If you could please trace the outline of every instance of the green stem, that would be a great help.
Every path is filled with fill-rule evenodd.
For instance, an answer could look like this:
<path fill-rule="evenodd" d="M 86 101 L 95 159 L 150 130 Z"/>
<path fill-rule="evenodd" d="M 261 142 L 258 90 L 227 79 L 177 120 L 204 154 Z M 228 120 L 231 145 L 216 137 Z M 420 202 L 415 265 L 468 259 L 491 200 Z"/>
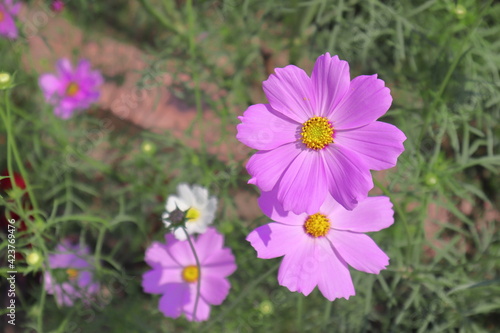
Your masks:
<path fill-rule="evenodd" d="M 201 267 L 200 262 L 190 236 L 187 231 L 185 227 L 181 227 L 184 232 L 186 236 L 191 249 L 195 258 L 196 264 L 196 265 L 198 272 L 197 286 L 196 288 L 197 292 L 193 311 L 193 321 L 196 321 L 196 316 L 197 308 L 201 294 Z"/>
<path fill-rule="evenodd" d="M 146 0 L 139 0 L 139 1 L 145 10 L 167 29 L 172 31 L 173 32 L 181 35 L 181 33 L 178 28 L 174 25 L 164 16 L 160 13 Z"/>
<path fill-rule="evenodd" d="M 101 267 L 100 259 L 101 255 L 102 247 L 103 242 L 105 233 L 105 228 L 103 227 L 101 227 L 99 233 L 96 245 L 96 248 L 94 256 L 95 260 L 95 266 L 98 271 L 100 271 Z"/>
<path fill-rule="evenodd" d="M 10 105 L 7 91 L 4 95 L 5 105 L 5 113 L 3 112 L 0 113 L 4 122 L 5 128 L 6 126 L 8 145 L 8 149 L 11 148 L 10 152 L 14 155 L 14 158 L 19 169 L 21 175 L 24 180 L 26 188 L 30 201 L 34 208 L 35 214 L 39 215 L 39 207 L 35 197 L 33 193 L 31 185 L 28 178 L 27 173 L 21 158 L 19 154 L 15 140 L 13 136 L 12 130 L 12 126 L 10 113 Z M 10 156 L 8 156 L 8 168 L 9 176 L 11 180 L 12 188 L 17 187 L 13 176 L 13 172 L 11 160 Z"/>
<path fill-rule="evenodd" d="M 376 187 L 377 186 L 381 191 L 382 189 L 383 194 L 389 197 L 397 214 L 403 222 L 403 224 L 407 238 L 409 248 L 411 243 L 412 245 L 412 238 L 409 229 L 408 222 L 406 218 L 406 214 L 405 213 L 399 204 L 399 202 L 395 200 L 394 199 L 389 190 L 383 185 L 377 179 L 373 178 L 373 181 Z"/>

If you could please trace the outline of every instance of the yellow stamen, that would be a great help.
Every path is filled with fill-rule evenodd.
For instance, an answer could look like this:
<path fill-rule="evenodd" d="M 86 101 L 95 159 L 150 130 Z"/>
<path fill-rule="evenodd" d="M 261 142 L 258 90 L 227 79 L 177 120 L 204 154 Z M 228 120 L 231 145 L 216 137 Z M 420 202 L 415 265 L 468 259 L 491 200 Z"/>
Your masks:
<path fill-rule="evenodd" d="M 304 224 L 304 229 L 306 233 L 315 238 L 320 237 L 326 236 L 330 228 L 330 222 L 326 216 L 320 213 L 316 213 L 316 214 L 308 216 Z"/>
<path fill-rule="evenodd" d="M 191 207 L 192 208 L 189 208 L 186 214 L 186 218 L 189 220 L 186 222 L 194 222 L 199 218 L 201 214 L 199 210 L 195 208 Z"/>
<path fill-rule="evenodd" d="M 67 86 L 66 93 L 66 95 L 70 97 L 72 97 L 76 95 L 79 91 L 79 87 L 76 83 L 72 82 Z"/>
<path fill-rule="evenodd" d="M 70 280 L 73 280 L 77 278 L 79 274 L 78 270 L 70 268 L 71 269 L 67 269 L 66 272 L 67 273 Z"/>
<path fill-rule="evenodd" d="M 3 12 L 0 10 L 0 22 L 2 22 L 3 21 L 5 16 Z"/>
<path fill-rule="evenodd" d="M 301 136 L 302 141 L 308 148 L 316 150 L 322 149 L 328 145 L 328 144 L 333 143 L 333 138 L 334 130 L 332 125 L 327 118 L 315 116 L 311 118 L 304 123 L 302 127 Z"/>
<path fill-rule="evenodd" d="M 189 283 L 193 283 L 197 281 L 199 276 L 199 271 L 197 267 L 198 266 L 190 265 L 192 266 L 187 266 L 183 269 L 182 273 L 182 277 L 184 281 Z"/>

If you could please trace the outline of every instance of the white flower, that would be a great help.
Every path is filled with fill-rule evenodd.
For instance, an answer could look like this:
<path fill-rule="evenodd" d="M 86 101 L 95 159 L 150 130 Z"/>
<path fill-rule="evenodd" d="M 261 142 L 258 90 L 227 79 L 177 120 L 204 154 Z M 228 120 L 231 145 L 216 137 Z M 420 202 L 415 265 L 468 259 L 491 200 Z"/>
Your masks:
<path fill-rule="evenodd" d="M 214 196 L 210 197 L 207 189 L 197 185 L 190 186 L 182 182 L 177 188 L 178 196 L 173 195 L 169 196 L 166 202 L 166 212 L 161 216 L 166 227 L 170 226 L 172 222 L 169 219 L 171 213 L 177 208 L 186 213 L 187 222 L 186 223 L 186 229 L 189 234 L 198 233 L 200 234 L 205 232 L 208 225 L 212 224 L 215 217 L 217 206 L 217 200 Z M 187 238 L 184 232 L 181 228 L 176 228 L 174 231 L 174 236 L 179 240 L 186 240 Z"/>

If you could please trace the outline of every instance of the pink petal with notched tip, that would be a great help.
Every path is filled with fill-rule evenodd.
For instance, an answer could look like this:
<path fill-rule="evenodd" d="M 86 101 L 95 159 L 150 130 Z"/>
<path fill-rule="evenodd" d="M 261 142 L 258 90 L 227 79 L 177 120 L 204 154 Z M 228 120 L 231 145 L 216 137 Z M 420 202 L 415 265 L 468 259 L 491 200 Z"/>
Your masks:
<path fill-rule="evenodd" d="M 298 136 L 298 132 L 301 125 L 297 122 L 272 109 L 269 104 L 257 104 L 249 107 L 240 118 L 241 123 L 236 126 L 238 132 L 236 136 L 239 141 L 251 148 L 261 150 L 268 150 L 276 148 L 284 144 L 296 141 Z"/>
<path fill-rule="evenodd" d="M 358 153 L 368 167 L 373 170 L 382 170 L 394 167 L 397 163 L 397 159 L 404 150 L 403 142 L 407 139 L 403 132 L 393 125 L 386 123 L 377 121 L 362 127 L 350 130 L 340 130 L 336 132 L 335 143 L 348 148 L 352 151 Z"/>
<path fill-rule="evenodd" d="M 289 248 L 282 261 L 278 274 L 278 280 L 281 286 L 285 286 L 291 291 L 295 291 L 300 292 L 307 296 L 314 288 L 317 284 L 319 271 L 322 269 L 319 265 L 315 257 L 318 251 L 317 241 L 327 242 L 327 239 L 314 239 L 304 234 L 301 227 L 292 227 L 299 230 L 303 235 L 303 239 L 293 245 L 289 243 Z"/>
<path fill-rule="evenodd" d="M 352 212 L 345 209 L 337 203 L 333 203 L 331 206 L 325 205 L 323 206 L 329 217 L 333 229 L 357 232 L 374 232 L 388 227 L 394 223 L 394 212 L 392 208 L 393 206 L 388 197 L 382 196 L 378 197 L 369 197 L 359 203 L 357 207 Z"/>
<path fill-rule="evenodd" d="M 279 223 L 269 223 L 259 227 L 254 230 L 247 236 L 246 240 L 250 242 L 252 246 L 257 252 L 257 257 L 263 259 L 268 259 L 282 256 L 288 253 L 304 240 L 307 235 L 305 235 L 301 226 L 287 225 Z"/>
<path fill-rule="evenodd" d="M 390 89 L 386 87 L 384 81 L 377 79 L 377 75 L 369 75 L 358 76 L 351 81 L 349 90 L 342 100 L 333 111 L 330 116 L 334 129 L 350 129 L 364 126 L 376 120 L 387 112 L 390 107 L 392 102 L 392 98 L 390 94 Z"/>
<path fill-rule="evenodd" d="M 316 103 L 316 115 L 329 118 L 334 109 L 342 99 L 349 89 L 350 81 L 349 64 L 345 61 L 341 60 L 336 56 L 331 57 L 328 52 L 317 59 L 312 72 L 311 79 L 313 86 Z"/>
<path fill-rule="evenodd" d="M 369 273 L 377 274 L 389 264 L 389 258 L 376 244 L 370 237 L 364 234 L 338 230 L 332 230 L 327 236 L 332 243 L 334 248 L 338 251 L 339 255 L 351 266 L 355 269 Z"/>
<path fill-rule="evenodd" d="M 318 273 L 318 287 L 324 297 L 331 301 L 337 298 L 342 298 L 349 299 L 349 297 L 355 295 L 355 292 L 350 273 L 346 262 L 335 252 L 331 248 L 330 244 L 330 252 L 325 252 L 332 255 L 322 262 L 322 268 Z"/>
<path fill-rule="evenodd" d="M 311 79 L 304 70 L 292 65 L 281 68 L 275 68 L 275 74 L 271 74 L 267 80 L 263 82 L 263 88 L 267 98 L 272 108 L 287 117 L 299 123 L 303 123 L 316 114 L 316 110 L 314 96 Z"/>

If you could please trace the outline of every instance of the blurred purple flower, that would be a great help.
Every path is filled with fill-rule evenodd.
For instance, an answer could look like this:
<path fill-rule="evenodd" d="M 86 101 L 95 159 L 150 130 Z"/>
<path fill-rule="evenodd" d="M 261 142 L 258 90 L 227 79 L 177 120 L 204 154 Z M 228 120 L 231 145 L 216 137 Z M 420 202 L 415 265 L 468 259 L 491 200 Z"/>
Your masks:
<path fill-rule="evenodd" d="M 257 228 L 248 235 L 247 239 L 257 252 L 258 258 L 267 259 L 284 256 L 278 274 L 278 282 L 292 291 L 300 292 L 307 296 L 317 286 L 324 296 L 331 301 L 337 298 L 350 298 L 355 292 L 348 266 L 367 273 L 377 274 L 389 264 L 389 258 L 365 232 L 373 232 L 389 227 L 394 222 L 392 204 L 387 196 L 369 197 L 359 203 L 355 210 L 349 211 L 340 205 L 329 195 L 317 213 L 310 215 L 304 213 L 297 215 L 291 212 L 285 212 L 275 197 L 276 193 L 266 192 L 259 198 L 259 204 L 266 215 L 275 221 Z"/>
<path fill-rule="evenodd" d="M 57 70 L 57 74 L 42 74 L 39 79 L 39 84 L 44 94 L 46 101 L 55 107 L 54 111 L 55 115 L 63 119 L 69 119 L 74 113 L 85 109 L 98 100 L 100 95 L 99 89 L 104 80 L 98 70 L 91 70 L 91 63 L 87 60 L 80 60 L 75 70 L 68 59 L 64 58 L 58 61 L 56 66 Z"/>
<path fill-rule="evenodd" d="M 392 102 L 390 91 L 376 75 L 363 75 L 350 80 L 349 63 L 327 53 L 318 57 L 310 78 L 303 69 L 291 65 L 277 69 L 262 85 L 270 104 L 258 104 L 250 106 L 239 119 L 243 122 L 237 126 L 237 139 L 248 146 L 259 151 L 252 156 L 247 164 L 247 169 L 252 177 L 248 182 L 258 186 L 261 191 L 267 192 L 276 189 L 277 197 L 286 211 L 315 213 L 329 194 L 346 209 L 351 210 L 366 197 L 373 184 L 370 170 L 382 170 L 395 166 L 398 157 L 404 150 L 403 143 L 406 135 L 393 125 L 376 120 L 387 112 Z"/>
<path fill-rule="evenodd" d="M 236 269 L 235 259 L 230 249 L 223 247 L 224 238 L 213 228 L 208 228 L 204 234 L 199 235 L 193 244 L 200 262 L 201 272 L 197 268 L 195 258 L 187 240 L 183 241 L 178 241 L 172 233 L 165 234 L 166 244 L 155 242 L 146 250 L 145 260 L 153 269 L 143 275 L 142 285 L 145 293 L 162 294 L 159 303 L 159 309 L 166 317 L 177 318 L 183 313 L 189 321 L 203 321 L 208 319 L 210 314 L 210 305 L 220 305 L 228 295 L 230 284 L 226 277 L 232 274 Z M 200 292 L 195 319 L 193 315 L 197 294 L 197 286 L 199 280 L 200 286 Z"/>
<path fill-rule="evenodd" d="M 53 0 L 51 4 L 51 9 L 55 12 L 61 12 L 64 8 L 64 2 L 60 0 Z"/>
<path fill-rule="evenodd" d="M 14 17 L 17 16 L 21 7 L 21 3 L 14 3 L 13 0 L 0 0 L 0 35 L 4 36 L 11 39 L 16 39 L 18 36 L 18 32 L 17 28 L 15 24 Z"/>
<path fill-rule="evenodd" d="M 54 294 L 57 302 L 60 305 L 72 306 L 74 301 L 81 299 L 86 303 L 92 294 L 96 294 L 99 290 L 99 283 L 93 281 L 93 274 L 94 266 L 92 260 L 89 260 L 89 249 L 87 246 L 81 247 L 77 244 L 73 245 L 68 241 L 64 241 L 56 247 L 56 253 L 49 255 L 49 262 L 50 270 L 47 269 L 44 274 L 45 284 L 46 291 L 50 294 Z"/>

